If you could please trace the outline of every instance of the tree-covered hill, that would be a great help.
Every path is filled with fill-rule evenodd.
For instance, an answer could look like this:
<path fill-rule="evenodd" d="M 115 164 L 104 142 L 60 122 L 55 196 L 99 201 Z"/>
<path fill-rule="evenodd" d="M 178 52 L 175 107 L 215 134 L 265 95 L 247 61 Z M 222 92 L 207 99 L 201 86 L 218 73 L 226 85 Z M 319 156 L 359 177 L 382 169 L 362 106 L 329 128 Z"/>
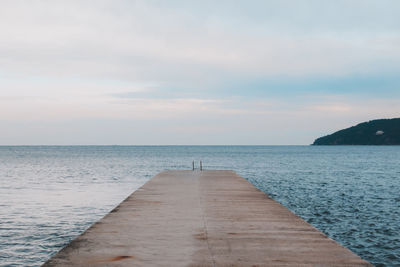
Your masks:
<path fill-rule="evenodd" d="M 367 122 L 361 123 L 355 126 L 335 132 L 333 134 L 318 138 L 314 141 L 313 145 L 400 145 L 400 118 L 395 118 L 393 119 L 384 119 L 374 120 Z"/>

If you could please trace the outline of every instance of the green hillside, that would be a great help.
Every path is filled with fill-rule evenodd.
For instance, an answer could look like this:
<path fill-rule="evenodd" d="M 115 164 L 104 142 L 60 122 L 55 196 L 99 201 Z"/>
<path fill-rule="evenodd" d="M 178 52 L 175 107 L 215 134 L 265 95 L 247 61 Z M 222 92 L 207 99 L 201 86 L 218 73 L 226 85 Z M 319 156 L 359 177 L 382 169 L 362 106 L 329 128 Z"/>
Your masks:
<path fill-rule="evenodd" d="M 319 138 L 314 141 L 313 145 L 400 145 L 400 118 L 395 118 L 393 119 L 384 119 L 374 120 L 367 122 L 361 123 L 355 126 L 335 132 L 335 133 Z"/>

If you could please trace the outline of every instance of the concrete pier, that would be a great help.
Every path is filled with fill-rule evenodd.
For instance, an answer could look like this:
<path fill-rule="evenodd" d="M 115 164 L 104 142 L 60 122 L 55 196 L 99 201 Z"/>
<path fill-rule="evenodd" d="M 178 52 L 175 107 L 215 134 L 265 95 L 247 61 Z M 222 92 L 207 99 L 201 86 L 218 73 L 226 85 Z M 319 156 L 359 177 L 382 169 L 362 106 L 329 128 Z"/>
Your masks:
<path fill-rule="evenodd" d="M 73 241 L 47 262 L 43 266 L 371 266 L 370 264 L 329 238 L 257 189 L 244 179 L 231 171 L 166 171 L 157 175 L 130 196 L 111 212 Z"/>

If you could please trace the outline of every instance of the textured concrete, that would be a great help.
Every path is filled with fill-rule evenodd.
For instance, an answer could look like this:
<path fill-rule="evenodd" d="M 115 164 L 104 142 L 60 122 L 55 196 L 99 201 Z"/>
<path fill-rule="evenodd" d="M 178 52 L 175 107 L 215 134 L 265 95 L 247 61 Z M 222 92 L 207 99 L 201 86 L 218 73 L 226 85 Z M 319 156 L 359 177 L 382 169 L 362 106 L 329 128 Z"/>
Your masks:
<path fill-rule="evenodd" d="M 47 262 L 44 266 L 371 266 L 349 250 L 341 246 L 295 215 L 231 171 L 167 171 L 159 174 L 130 196 L 109 214 L 90 228 Z"/>

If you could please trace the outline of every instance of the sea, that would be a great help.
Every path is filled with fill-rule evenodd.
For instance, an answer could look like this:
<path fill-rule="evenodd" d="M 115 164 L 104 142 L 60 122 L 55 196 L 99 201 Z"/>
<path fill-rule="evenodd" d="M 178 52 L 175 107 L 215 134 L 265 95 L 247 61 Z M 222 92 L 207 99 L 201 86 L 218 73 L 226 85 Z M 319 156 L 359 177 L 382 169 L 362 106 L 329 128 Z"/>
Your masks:
<path fill-rule="evenodd" d="M 232 169 L 268 195 L 347 248 L 377 266 L 400 266 L 400 146 L 0 146 L 0 266 L 39 266 L 95 222 L 100 219 L 133 192 L 159 172 L 168 169 L 192 169 L 192 161 L 202 161 L 204 169 Z"/>

